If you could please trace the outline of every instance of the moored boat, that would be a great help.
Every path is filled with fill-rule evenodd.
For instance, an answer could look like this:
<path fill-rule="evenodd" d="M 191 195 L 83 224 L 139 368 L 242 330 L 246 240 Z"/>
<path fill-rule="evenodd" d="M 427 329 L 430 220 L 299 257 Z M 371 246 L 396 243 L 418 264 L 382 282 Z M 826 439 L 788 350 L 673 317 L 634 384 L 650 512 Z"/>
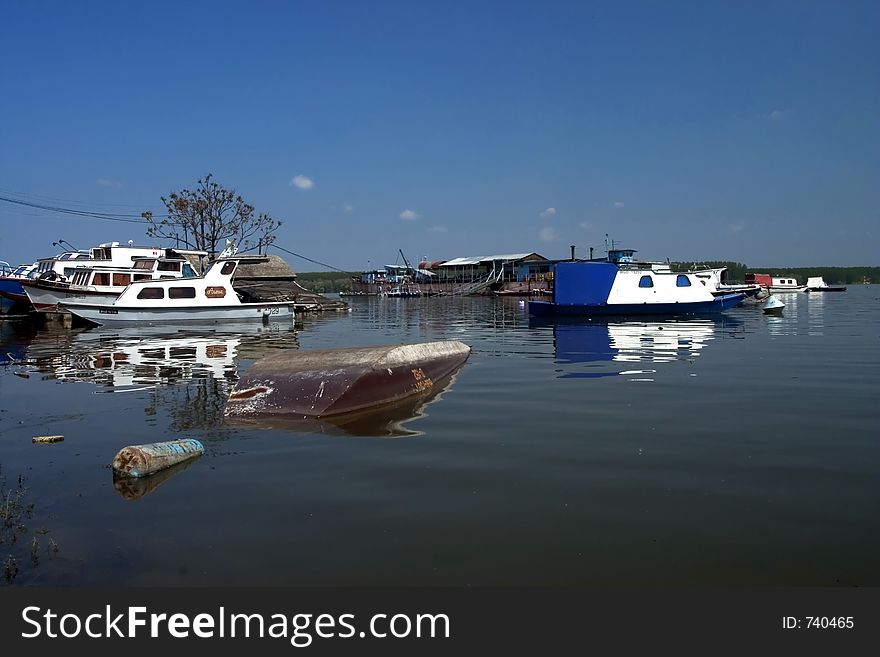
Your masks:
<path fill-rule="evenodd" d="M 29 279 L 29 275 L 36 269 L 36 263 L 30 264 L 24 264 L 17 267 L 12 267 L 7 263 L 4 262 L 0 264 L 0 296 L 7 299 L 15 304 L 28 304 L 28 298 L 21 284 L 24 281 Z"/>
<path fill-rule="evenodd" d="M 266 259 L 258 258 L 233 257 L 216 260 L 203 276 L 192 278 L 134 281 L 110 304 L 100 304 L 68 300 L 61 303 L 61 307 L 82 318 L 99 325 L 123 325 L 186 322 L 215 322 L 281 319 L 292 319 L 294 314 L 293 303 L 288 301 L 276 302 L 242 302 L 233 288 L 232 278 L 240 262 L 244 260 L 251 262 Z"/>
<path fill-rule="evenodd" d="M 842 291 L 846 291 L 846 286 L 829 286 L 820 275 L 819 277 L 808 277 L 806 285 L 806 290 L 809 292 L 821 292 Z"/>
<path fill-rule="evenodd" d="M 23 280 L 21 284 L 30 302 L 38 312 L 48 312 L 57 310 L 59 303 L 67 301 L 79 301 L 107 305 L 111 304 L 131 282 L 162 279 L 175 279 L 196 276 L 196 272 L 183 256 L 169 249 L 161 257 L 137 257 L 131 265 L 124 267 L 109 267 L 105 266 L 77 267 L 71 274 L 69 282 L 49 279 L 37 279 Z"/>
<path fill-rule="evenodd" d="M 803 284 L 799 284 L 796 278 L 790 277 L 772 277 L 771 284 L 769 288 L 770 293 L 789 292 L 800 292 L 805 291 L 807 286 Z"/>
<path fill-rule="evenodd" d="M 560 262 L 556 265 L 553 297 L 551 301 L 529 300 L 529 312 L 535 315 L 646 315 L 651 314 L 674 315 L 717 312 L 740 304 L 746 296 L 740 292 L 717 296 L 692 273 L 677 273 L 667 269 L 644 266 L 640 263 L 620 263 L 601 261 Z"/>
<path fill-rule="evenodd" d="M 747 301 L 754 303 L 755 302 L 766 298 L 769 294 L 762 285 L 757 283 L 733 284 L 727 282 L 726 277 L 727 267 L 721 267 L 694 271 L 693 273 L 702 283 L 708 287 L 714 296 L 720 296 L 733 293 L 743 293 Z"/>

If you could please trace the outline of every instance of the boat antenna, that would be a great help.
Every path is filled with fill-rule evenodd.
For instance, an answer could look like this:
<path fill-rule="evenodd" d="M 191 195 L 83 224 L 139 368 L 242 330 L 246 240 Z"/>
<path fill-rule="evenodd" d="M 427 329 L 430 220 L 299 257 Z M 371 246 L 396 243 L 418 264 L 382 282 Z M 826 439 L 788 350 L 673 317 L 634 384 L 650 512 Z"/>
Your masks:
<path fill-rule="evenodd" d="M 64 248 L 68 248 L 74 251 L 78 251 L 78 249 L 64 239 L 60 239 L 52 243 L 53 246 L 61 246 Z"/>

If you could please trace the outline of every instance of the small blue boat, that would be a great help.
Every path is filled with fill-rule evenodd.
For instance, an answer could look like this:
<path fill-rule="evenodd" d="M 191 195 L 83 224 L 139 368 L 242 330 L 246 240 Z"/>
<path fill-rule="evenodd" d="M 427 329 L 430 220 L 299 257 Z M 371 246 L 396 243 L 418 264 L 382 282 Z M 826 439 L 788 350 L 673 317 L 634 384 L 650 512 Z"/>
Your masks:
<path fill-rule="evenodd" d="M 742 293 L 715 295 L 693 272 L 674 272 L 665 264 L 624 261 L 611 262 L 604 260 L 561 262 L 555 266 L 553 299 L 549 301 L 529 301 L 529 313 L 538 316 L 610 316 L 681 315 L 713 313 L 740 305 L 746 295 Z"/>

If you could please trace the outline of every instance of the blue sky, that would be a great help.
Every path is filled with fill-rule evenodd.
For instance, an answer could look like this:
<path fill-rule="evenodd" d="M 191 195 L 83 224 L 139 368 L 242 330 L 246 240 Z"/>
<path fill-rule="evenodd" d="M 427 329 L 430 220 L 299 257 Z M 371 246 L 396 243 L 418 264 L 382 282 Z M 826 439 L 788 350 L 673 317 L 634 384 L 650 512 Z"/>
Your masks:
<path fill-rule="evenodd" d="M 395 261 L 400 248 L 410 259 L 536 251 L 548 257 L 567 257 L 570 244 L 601 249 L 606 235 L 648 259 L 741 261 L 753 266 L 878 265 L 880 225 L 880 3 L 874 2 L 239 2 L 7 2 L 0 13 L 0 195 L 107 212 L 162 211 L 159 197 L 188 186 L 207 173 L 285 223 L 276 243 L 290 250 L 348 270 Z M 142 226 L 59 215 L 0 203 L 0 259 L 18 263 L 53 253 L 52 242 L 62 237 L 81 248 L 109 240 L 147 242 Z M 301 272 L 321 268 L 294 258 L 287 258 Z"/>

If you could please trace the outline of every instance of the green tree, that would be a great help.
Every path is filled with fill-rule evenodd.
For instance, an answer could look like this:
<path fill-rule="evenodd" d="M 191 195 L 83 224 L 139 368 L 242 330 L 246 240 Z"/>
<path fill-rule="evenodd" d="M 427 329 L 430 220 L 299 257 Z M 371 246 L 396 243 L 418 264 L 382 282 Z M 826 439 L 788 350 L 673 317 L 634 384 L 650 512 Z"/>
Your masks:
<path fill-rule="evenodd" d="M 141 216 L 148 222 L 147 234 L 152 237 L 175 240 L 178 246 L 207 251 L 213 259 L 216 255 L 220 241 L 226 239 L 232 240 L 241 252 L 257 248 L 259 253 L 276 240 L 275 232 L 283 223 L 264 213 L 255 214 L 255 208 L 232 190 L 227 189 L 214 181 L 212 173 L 197 181 L 195 190 L 185 189 L 160 198 L 167 210 L 167 216 L 155 217 L 151 211 L 143 212 Z"/>

